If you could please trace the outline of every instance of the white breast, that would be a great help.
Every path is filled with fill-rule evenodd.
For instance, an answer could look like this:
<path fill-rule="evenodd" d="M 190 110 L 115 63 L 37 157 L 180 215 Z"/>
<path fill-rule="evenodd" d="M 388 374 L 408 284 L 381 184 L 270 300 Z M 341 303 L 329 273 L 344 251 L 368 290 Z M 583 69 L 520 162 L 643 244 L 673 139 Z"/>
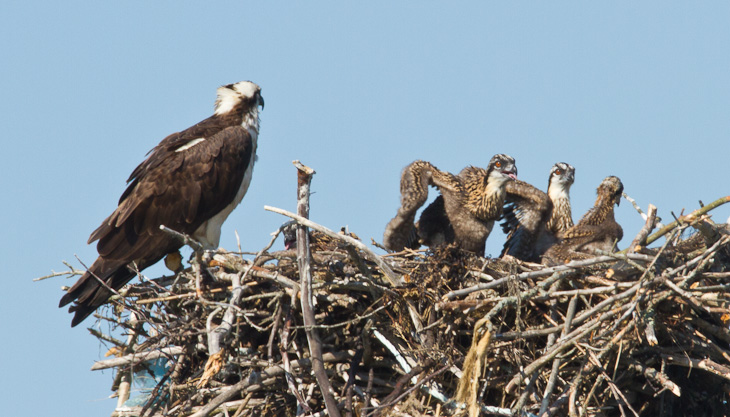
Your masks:
<path fill-rule="evenodd" d="M 251 135 L 253 148 L 247 168 L 238 191 L 233 201 L 220 212 L 205 222 L 197 229 L 193 235 L 195 239 L 202 243 L 206 250 L 212 250 L 217 249 L 219 245 L 222 225 L 233 210 L 240 204 L 248 189 L 252 178 L 252 174 L 256 157 L 257 143 L 258 133 L 253 129 L 248 129 Z"/>

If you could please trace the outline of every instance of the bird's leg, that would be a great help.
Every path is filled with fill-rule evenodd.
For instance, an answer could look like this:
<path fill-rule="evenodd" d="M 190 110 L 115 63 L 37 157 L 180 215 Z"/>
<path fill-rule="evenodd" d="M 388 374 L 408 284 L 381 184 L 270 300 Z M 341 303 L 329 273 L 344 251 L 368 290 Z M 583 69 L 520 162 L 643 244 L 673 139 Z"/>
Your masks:
<path fill-rule="evenodd" d="M 204 251 L 200 250 L 196 250 L 193 254 L 193 260 L 192 264 L 193 270 L 195 274 L 196 284 L 196 296 L 201 299 L 202 296 L 202 286 L 203 274 L 202 276 L 203 255 Z"/>

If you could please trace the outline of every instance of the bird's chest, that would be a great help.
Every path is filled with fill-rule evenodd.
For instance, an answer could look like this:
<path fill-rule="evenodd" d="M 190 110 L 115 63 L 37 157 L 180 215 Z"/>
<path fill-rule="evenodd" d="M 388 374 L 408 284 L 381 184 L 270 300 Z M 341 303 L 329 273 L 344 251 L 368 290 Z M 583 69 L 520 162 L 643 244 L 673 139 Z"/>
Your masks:
<path fill-rule="evenodd" d="M 240 186 L 238 191 L 232 204 L 231 210 L 237 206 L 241 202 L 249 187 L 251 182 L 254 165 L 257 159 L 257 140 L 258 136 L 257 132 L 253 129 L 249 129 L 249 133 L 251 134 L 252 142 L 252 150 L 250 158 L 248 162 L 247 167 L 244 173 L 243 179 Z"/>
<path fill-rule="evenodd" d="M 602 251 L 611 251 L 616 243 L 622 239 L 623 233 L 621 226 L 612 219 L 604 221 L 600 226 L 601 228 L 592 240 L 582 246 L 581 251 L 593 253 L 597 250 Z"/>
<path fill-rule="evenodd" d="M 252 140 L 252 150 L 248 163 L 245 167 L 244 175 L 234 198 L 229 205 L 214 216 L 200 225 L 193 235 L 193 237 L 203 244 L 206 249 L 213 249 L 217 248 L 219 244 L 222 225 L 230 214 L 235 208 L 241 202 L 247 191 L 251 182 L 254 165 L 256 160 L 257 140 L 257 132 L 253 129 L 249 129 Z"/>
<path fill-rule="evenodd" d="M 553 200 L 553 208 L 550 219 L 548 222 L 547 227 L 550 231 L 557 235 L 561 234 L 573 225 L 571 215 L 571 211 L 569 201 L 565 199 Z"/>
<path fill-rule="evenodd" d="M 483 251 L 484 243 L 493 228 L 494 221 L 481 217 L 477 217 L 470 211 L 465 209 L 463 205 L 453 199 L 449 199 L 445 206 L 447 215 L 454 231 L 455 239 L 462 248 L 475 252 Z"/>

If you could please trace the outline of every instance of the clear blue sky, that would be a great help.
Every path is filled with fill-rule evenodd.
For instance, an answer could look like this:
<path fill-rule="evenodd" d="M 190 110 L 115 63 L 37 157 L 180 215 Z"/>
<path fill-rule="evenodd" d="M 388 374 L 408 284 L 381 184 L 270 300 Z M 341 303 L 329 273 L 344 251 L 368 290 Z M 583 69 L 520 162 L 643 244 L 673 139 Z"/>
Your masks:
<path fill-rule="evenodd" d="M 260 84 L 265 101 L 256 168 L 249 194 L 223 227 L 222 247 L 236 249 L 235 230 L 241 235 L 243 250 L 258 251 L 284 218 L 263 210 L 264 205 L 295 209 L 295 158 L 314 168 L 311 219 L 334 229 L 347 225 L 365 241 L 377 240 L 398 206 L 399 171 L 414 159 L 427 159 L 442 169 L 457 172 L 466 165 L 484 166 L 495 152 L 515 156 L 520 178 L 544 189 L 551 164 L 563 160 L 577 167 L 572 194 L 575 219 L 592 205 L 596 187 L 605 176 L 617 175 L 642 208 L 653 202 L 664 219 L 730 193 L 730 164 L 730 2 L 636 2 L 422 2 L 205 2 L 205 6 L 184 2 L 42 2 L 9 0 L 0 3 L 0 113 L 3 120 L 3 162 L 0 166 L 3 278 L 0 362 L 4 415 L 107 416 L 116 403 L 108 399 L 113 373 L 88 371 L 106 349 L 84 330 L 95 321 L 70 329 L 71 316 L 57 306 L 64 277 L 35 283 L 31 279 L 64 268 L 63 259 L 79 267 L 75 255 L 88 264 L 95 260 L 95 248 L 85 243 L 89 235 L 114 208 L 130 172 L 163 137 L 211 115 L 217 86 L 248 79 Z M 625 247 L 644 222 L 626 201 L 616 213 L 626 235 L 620 246 Z M 498 255 L 504 236 L 495 232 L 488 241 L 487 252 Z M 715 220 L 725 222 L 730 206 L 715 211 Z"/>

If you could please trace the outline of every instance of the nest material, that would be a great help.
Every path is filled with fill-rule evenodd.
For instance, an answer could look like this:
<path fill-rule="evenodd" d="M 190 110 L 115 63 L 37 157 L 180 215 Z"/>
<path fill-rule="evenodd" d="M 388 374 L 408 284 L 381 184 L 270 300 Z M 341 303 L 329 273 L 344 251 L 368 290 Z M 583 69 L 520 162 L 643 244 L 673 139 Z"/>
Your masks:
<path fill-rule="evenodd" d="M 351 416 L 521 415 L 668 416 L 715 416 L 728 414 L 730 395 L 730 301 L 725 293 L 730 286 L 730 238 L 725 227 L 713 226 L 713 238 L 697 234 L 683 240 L 676 234 L 662 247 L 628 255 L 608 255 L 550 268 L 509 260 L 481 258 L 448 246 L 426 252 L 410 252 L 382 257 L 407 283 L 398 289 L 387 283 L 382 270 L 363 253 L 336 239 L 313 246 L 311 267 L 316 326 L 312 328 L 321 344 L 325 370 L 341 415 Z M 123 328 L 127 341 L 96 333 L 119 357 L 98 362 L 94 369 L 117 368 L 114 388 L 124 398 L 133 375 L 152 377 L 151 390 L 135 404 L 118 408 L 112 416 L 184 416 L 195 415 L 276 416 L 325 415 L 323 392 L 312 373 L 312 358 L 302 318 L 299 268 L 294 250 L 262 254 L 249 262 L 231 253 L 219 253 L 201 270 L 192 267 L 177 274 L 128 286 L 97 317 L 109 323 L 110 333 Z"/>

